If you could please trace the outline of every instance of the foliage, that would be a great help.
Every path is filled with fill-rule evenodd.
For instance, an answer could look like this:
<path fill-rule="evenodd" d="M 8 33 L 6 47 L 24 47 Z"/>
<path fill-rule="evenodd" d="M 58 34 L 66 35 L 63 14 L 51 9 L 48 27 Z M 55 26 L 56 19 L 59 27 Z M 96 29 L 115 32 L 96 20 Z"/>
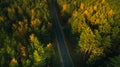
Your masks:
<path fill-rule="evenodd" d="M 47 0 L 15 0 L 17 1 L 9 0 L 4 0 L 0 1 L 0 58 L 1 62 L 0 63 L 0 67 L 28 67 L 32 66 L 38 67 L 36 66 L 45 67 L 56 65 L 57 67 L 58 60 L 58 56 L 56 52 L 53 44 L 54 40 L 53 35 L 54 34 L 52 28 L 51 18 L 48 6 Z M 78 56 L 74 58 L 77 58 L 78 63 L 82 62 L 84 64 L 80 64 L 81 66 L 89 66 L 93 67 L 98 65 L 103 67 L 106 66 L 111 67 L 111 66 L 115 67 L 119 67 L 120 42 L 120 10 L 119 6 L 120 6 L 119 0 L 68 0 L 57 0 L 55 5 L 57 6 L 59 18 L 60 18 L 64 27 L 62 28 L 65 30 L 66 34 L 68 37 L 68 41 L 72 44 L 74 44 L 76 49 L 74 49 L 73 53 L 74 53 Z M 75 66 L 79 65 L 79 64 L 75 63 L 76 64 Z M 71 49 L 74 48 L 73 46 Z M 100 62 L 103 61 L 103 63 Z M 70 54 L 73 55 L 75 54 Z M 107 59 L 110 58 L 109 60 Z"/>
<path fill-rule="evenodd" d="M 52 29 L 52 24 L 50 21 L 51 18 L 50 15 L 48 8 L 47 0 L 42 1 L 40 0 L 18 0 L 14 1 L 8 0 L 3 0 L 5 1 L 0 1 L 0 58 L 1 62 L 0 63 L 0 67 L 20 67 L 41 66 L 43 67 L 51 65 L 48 63 L 54 62 L 54 60 L 51 61 L 49 60 L 51 56 L 55 56 L 54 48 L 52 48 L 53 46 L 52 42 L 53 40 L 49 38 L 53 37 L 50 35 L 53 34 Z M 47 48 L 47 44 L 50 43 L 51 43 L 51 47 Z M 52 49 L 52 53 L 51 51 Z"/>
<path fill-rule="evenodd" d="M 80 56 L 84 58 L 82 58 L 83 60 L 84 61 L 88 61 L 86 62 L 90 63 L 95 60 L 98 58 L 96 57 L 99 57 L 103 55 L 103 49 L 102 48 L 98 46 L 97 39 L 96 41 L 95 36 L 92 31 L 88 28 L 86 30 L 81 33 L 80 38 L 79 44 L 80 50 L 80 54 L 83 56 Z"/>
<path fill-rule="evenodd" d="M 107 62 L 106 61 L 108 57 L 115 56 L 119 54 L 120 54 L 119 50 L 120 46 L 119 47 L 120 41 L 119 43 L 120 37 L 120 15 L 119 17 L 120 12 L 119 8 L 120 4 L 119 3 L 118 4 L 119 0 L 114 1 L 112 0 L 77 0 L 70 0 L 72 1 L 66 0 L 58 0 L 57 4 L 61 7 L 61 11 L 60 12 L 62 16 L 62 20 L 64 20 L 65 17 L 69 15 L 69 16 L 66 21 L 61 21 L 63 22 L 61 23 L 66 23 L 65 27 L 66 35 L 70 34 L 71 35 L 67 38 L 70 40 L 71 43 L 76 44 L 75 42 L 77 42 L 77 44 L 76 48 L 77 54 L 80 58 L 80 62 L 82 62 L 84 63 L 80 65 L 86 66 L 87 64 L 88 66 L 93 65 L 92 67 L 99 64 L 103 65 L 107 65 L 100 62 L 101 61 Z M 71 41 L 75 41 L 74 42 L 71 42 Z M 78 63 L 76 66 L 79 65 Z M 66 31 L 68 30 L 70 30 L 70 31 Z M 105 58 L 107 58 L 106 59 L 102 59 Z M 68 13 L 70 14 L 65 14 Z M 73 38 L 74 35 L 74 40 Z M 69 8 L 70 6 L 70 10 Z"/>
<path fill-rule="evenodd" d="M 116 56 L 112 58 L 109 59 L 111 60 L 107 63 L 107 67 L 119 67 L 120 65 L 120 55 Z"/>
<path fill-rule="evenodd" d="M 42 45 L 41 46 L 41 42 L 40 44 L 38 40 L 34 35 L 35 34 L 31 34 L 30 37 L 30 41 L 31 43 L 30 48 L 32 48 L 27 51 L 31 52 L 29 54 L 31 55 L 29 55 L 32 60 L 33 58 L 33 66 L 38 66 L 43 64 L 43 66 L 46 58 L 46 57 L 44 49 Z"/>

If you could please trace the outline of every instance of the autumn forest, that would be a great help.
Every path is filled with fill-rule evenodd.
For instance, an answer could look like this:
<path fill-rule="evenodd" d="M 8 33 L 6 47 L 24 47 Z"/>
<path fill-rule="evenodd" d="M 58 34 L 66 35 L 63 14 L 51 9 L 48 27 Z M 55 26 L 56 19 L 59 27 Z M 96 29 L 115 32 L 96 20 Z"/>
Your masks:
<path fill-rule="evenodd" d="M 120 0 L 0 0 L 0 67 L 120 67 L 120 6 Z M 65 58 L 68 56 L 70 58 Z"/>

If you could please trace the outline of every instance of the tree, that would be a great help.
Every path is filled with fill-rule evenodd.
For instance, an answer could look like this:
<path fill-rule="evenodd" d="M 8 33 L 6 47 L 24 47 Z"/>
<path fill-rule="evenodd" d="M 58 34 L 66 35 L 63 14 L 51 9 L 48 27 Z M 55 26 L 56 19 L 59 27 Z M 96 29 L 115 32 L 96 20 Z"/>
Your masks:
<path fill-rule="evenodd" d="M 50 54 L 49 58 L 50 57 L 53 55 L 54 57 L 55 55 L 48 53 L 51 52 L 48 50 L 55 50 L 51 47 L 47 49 L 47 47 L 46 49 L 48 43 L 52 43 L 53 40 L 51 39 L 50 38 L 53 33 L 52 30 L 52 26 L 51 19 L 48 8 L 47 1 L 45 0 L 44 1 L 38 0 L 25 0 L 15 1 L 3 0 L 5 1 L 0 1 L 0 61 L 1 59 L 0 66 L 2 66 L 3 67 L 4 65 L 8 67 L 17 66 L 21 66 L 19 67 L 26 66 L 28 67 L 31 66 L 33 62 L 33 66 L 46 66 L 46 59 L 48 62 L 52 62 L 54 61 L 49 61 L 49 59 L 47 60 L 49 54 Z M 33 40 L 28 39 L 30 38 L 29 35 L 34 38 L 33 39 Z M 35 34 L 30 34 L 33 33 Z M 46 54 L 47 52 L 48 54 Z M 37 36 L 34 36 L 35 35 Z M 47 50 L 49 51 L 46 51 Z"/>
<path fill-rule="evenodd" d="M 97 37 L 93 34 L 92 30 L 89 29 L 91 28 L 86 28 L 86 30 L 85 30 L 81 33 L 79 43 L 78 42 L 80 49 L 79 47 L 80 50 L 81 62 L 84 62 L 82 63 L 86 65 L 86 63 L 90 63 L 94 62 L 98 59 L 103 55 L 103 48 L 101 47 L 99 47 L 98 43 L 99 44 L 95 38 Z"/>
<path fill-rule="evenodd" d="M 120 54 L 119 53 L 119 41 L 118 43 L 119 37 L 120 35 L 117 33 L 120 33 L 119 30 L 120 29 L 119 22 L 120 22 L 118 18 L 120 17 L 119 15 L 120 13 L 118 6 L 120 5 L 116 2 L 120 2 L 118 1 L 113 1 L 113 2 L 106 0 L 97 0 L 99 1 L 93 0 L 88 0 L 84 1 L 77 1 L 75 2 L 76 6 L 76 8 L 72 10 L 71 16 L 67 21 L 68 28 L 69 28 L 72 30 L 68 32 L 72 34 L 72 36 L 79 34 L 71 41 L 76 41 L 77 39 L 77 45 L 79 46 L 75 46 L 78 48 L 77 51 L 80 56 L 81 62 L 84 61 L 85 63 L 84 65 L 88 64 L 93 66 L 99 64 L 101 64 L 99 60 L 106 60 L 102 58 L 106 58 Z M 61 1 L 60 4 L 63 2 L 65 2 L 63 1 Z M 110 5 L 115 5 L 111 7 L 110 6 Z M 67 3 L 70 1 L 65 1 Z M 70 39 L 73 37 L 69 37 Z M 68 30 L 70 29 L 65 28 Z M 69 10 L 67 7 L 66 10 L 68 9 Z M 68 35 L 67 33 L 66 35 Z M 115 36 L 115 40 L 114 38 Z M 82 55 L 82 59 L 81 57 Z M 80 6 L 77 6 L 78 5 Z"/>
<path fill-rule="evenodd" d="M 109 59 L 110 61 L 107 63 L 107 67 L 119 67 L 120 65 L 120 55 L 114 57 Z"/>
<path fill-rule="evenodd" d="M 28 50 L 29 54 L 29 56 L 33 64 L 33 66 L 44 66 L 45 64 L 46 57 L 45 52 L 45 51 L 42 44 L 38 41 L 37 36 L 36 38 L 34 34 L 31 34 L 30 36 L 30 40 L 31 44 Z"/>

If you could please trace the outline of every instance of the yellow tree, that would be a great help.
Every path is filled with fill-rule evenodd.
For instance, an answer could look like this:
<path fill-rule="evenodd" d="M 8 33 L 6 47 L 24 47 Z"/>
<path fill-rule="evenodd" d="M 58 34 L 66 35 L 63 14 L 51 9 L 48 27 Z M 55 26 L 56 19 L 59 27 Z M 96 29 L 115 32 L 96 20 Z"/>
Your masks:
<path fill-rule="evenodd" d="M 78 10 L 74 10 L 72 15 L 68 22 L 68 25 L 69 23 L 72 31 L 71 33 L 74 35 L 77 33 L 78 33 L 80 37 L 79 38 L 78 42 L 79 48 L 80 53 L 78 53 L 84 57 L 86 58 L 84 59 L 85 58 L 80 58 L 86 62 L 84 63 L 88 62 L 92 62 L 91 65 L 93 62 L 91 61 L 98 60 L 100 59 L 96 59 L 101 57 L 102 60 L 102 58 L 101 56 L 105 57 L 110 56 L 108 55 L 112 53 L 113 54 L 112 55 L 120 53 L 118 52 L 119 48 L 119 43 L 118 41 L 120 38 L 118 33 L 120 33 L 119 28 L 120 30 L 120 28 L 119 24 L 120 25 L 119 21 L 120 22 L 118 18 L 120 17 L 120 15 L 119 17 L 120 12 L 117 6 L 120 4 L 115 5 L 117 4 L 114 4 L 118 2 L 114 1 L 116 2 L 113 1 L 113 2 L 106 0 L 87 0 L 85 1 L 81 1 L 80 6 L 80 7 Z M 114 7 L 110 7 L 110 4 L 114 5 Z M 78 36 L 77 36 L 74 38 L 78 38 Z M 111 49 L 115 51 L 112 52 Z M 118 47 L 115 47 L 116 46 Z M 116 48 L 118 49 L 115 49 Z"/>

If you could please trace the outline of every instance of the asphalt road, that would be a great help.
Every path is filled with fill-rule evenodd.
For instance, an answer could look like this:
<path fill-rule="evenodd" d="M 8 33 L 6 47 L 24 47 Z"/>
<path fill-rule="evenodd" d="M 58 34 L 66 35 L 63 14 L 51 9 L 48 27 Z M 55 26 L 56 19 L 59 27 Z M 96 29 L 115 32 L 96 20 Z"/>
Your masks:
<path fill-rule="evenodd" d="M 59 51 L 62 64 L 63 67 L 74 67 L 73 63 L 71 59 L 70 55 L 65 42 L 63 33 L 60 26 L 60 22 L 57 14 L 55 5 L 54 4 L 53 0 L 52 1 L 51 3 L 49 0 L 49 4 L 48 2 L 50 10 L 53 22 L 53 26 L 57 40 L 58 46 L 58 51 Z"/>

